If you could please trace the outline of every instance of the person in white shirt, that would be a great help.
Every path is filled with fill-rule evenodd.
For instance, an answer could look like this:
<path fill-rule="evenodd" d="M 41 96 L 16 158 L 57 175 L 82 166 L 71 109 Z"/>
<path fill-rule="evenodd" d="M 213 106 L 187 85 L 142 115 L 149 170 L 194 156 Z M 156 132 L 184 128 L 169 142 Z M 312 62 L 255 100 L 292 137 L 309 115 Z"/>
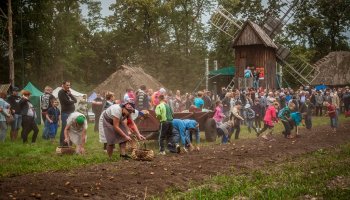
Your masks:
<path fill-rule="evenodd" d="M 81 113 L 77 112 L 73 112 L 68 117 L 66 126 L 64 130 L 64 135 L 65 139 L 64 140 L 69 146 L 70 142 L 71 142 L 77 146 L 76 148 L 76 152 L 77 154 L 81 154 L 85 153 L 85 146 L 87 138 L 86 131 L 88 127 L 86 117 Z"/>

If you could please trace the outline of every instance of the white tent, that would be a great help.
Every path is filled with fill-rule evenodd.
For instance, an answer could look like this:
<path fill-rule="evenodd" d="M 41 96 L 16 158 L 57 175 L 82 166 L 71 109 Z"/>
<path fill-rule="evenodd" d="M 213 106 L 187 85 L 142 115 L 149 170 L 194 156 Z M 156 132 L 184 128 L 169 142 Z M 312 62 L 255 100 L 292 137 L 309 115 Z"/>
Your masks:
<path fill-rule="evenodd" d="M 87 95 L 82 93 L 81 93 L 71 88 L 70 89 L 70 90 L 73 96 L 77 99 L 77 103 L 75 103 L 75 107 L 77 110 L 78 102 L 84 97 L 82 96 Z M 63 87 L 58 87 L 54 90 L 53 90 L 52 94 L 57 98 L 58 98 L 58 93 L 62 88 Z"/>
<path fill-rule="evenodd" d="M 70 89 L 70 90 L 74 97 L 84 97 L 82 96 L 86 95 L 86 94 L 81 93 L 71 88 Z M 58 93 L 62 88 L 60 87 L 58 87 L 54 90 L 53 90 L 52 94 L 57 98 L 58 98 Z"/>

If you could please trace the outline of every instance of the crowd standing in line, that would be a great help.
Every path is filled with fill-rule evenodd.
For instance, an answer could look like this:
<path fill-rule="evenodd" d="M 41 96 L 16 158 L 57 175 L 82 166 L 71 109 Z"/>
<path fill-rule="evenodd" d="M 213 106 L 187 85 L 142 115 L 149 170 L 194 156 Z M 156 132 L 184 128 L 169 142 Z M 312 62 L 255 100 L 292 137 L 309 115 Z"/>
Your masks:
<path fill-rule="evenodd" d="M 117 100 L 112 92 L 107 92 L 103 95 L 99 94 L 92 102 L 92 110 L 95 115 L 95 124 L 94 131 L 99 133 L 99 139 L 110 158 L 113 154 L 115 143 L 119 145 L 120 158 L 130 159 L 126 152 L 126 143 L 132 141 L 133 135 L 139 140 L 144 140 L 134 121 L 139 117 L 143 118 L 147 110 L 154 110 L 160 125 L 158 142 L 159 142 L 159 155 L 166 155 L 166 150 L 176 153 L 200 150 L 199 123 L 192 119 L 186 120 L 174 119 L 173 112 L 204 111 L 215 111 L 213 118 L 216 123 L 217 131 L 222 143 L 229 143 L 233 134 L 235 139 L 239 139 L 242 124 L 247 127 L 250 134 L 253 130 L 257 136 L 267 140 L 273 140 L 272 136 L 275 125 L 280 121 L 283 125 L 284 129 L 282 133 L 286 138 L 293 138 L 298 135 L 298 127 L 304 125 L 308 130 L 312 129 L 312 118 L 326 114 L 330 119 L 330 124 L 335 134 L 338 126 L 338 116 L 342 113 L 350 116 L 350 90 L 348 86 L 344 88 L 317 90 L 307 86 L 295 90 L 288 88 L 282 88 L 278 90 L 269 90 L 259 87 L 259 73 L 256 69 L 252 72 L 248 67 L 245 71 L 247 76 L 252 77 L 254 87 L 240 90 L 228 90 L 224 88 L 216 95 L 208 91 L 198 91 L 194 94 L 186 93 L 182 96 L 180 90 L 176 91 L 175 95 L 161 87 L 156 92 L 142 84 L 138 90 L 127 89 L 122 100 Z M 81 154 L 85 153 L 85 145 L 87 138 L 88 109 L 86 95 L 78 104 L 76 109 L 77 99 L 70 93 L 70 81 L 64 81 L 56 99 L 52 94 L 52 88 L 47 85 L 44 89 L 45 93 L 41 98 L 41 112 L 44 123 L 43 138 L 54 142 L 59 125 L 61 125 L 60 142 L 61 146 L 73 144 L 77 146 L 77 153 Z M 24 143 L 28 143 L 28 136 L 33 132 L 31 142 L 35 143 L 39 130 L 35 122 L 36 114 L 33 105 L 30 101 L 30 92 L 22 90 L 19 97 L 19 88 L 13 87 L 10 95 L 6 99 L 6 94 L 0 93 L 0 142 L 5 140 L 8 126 L 12 127 L 10 137 L 12 141 L 16 140 L 20 127 L 22 126 L 21 137 Z"/>

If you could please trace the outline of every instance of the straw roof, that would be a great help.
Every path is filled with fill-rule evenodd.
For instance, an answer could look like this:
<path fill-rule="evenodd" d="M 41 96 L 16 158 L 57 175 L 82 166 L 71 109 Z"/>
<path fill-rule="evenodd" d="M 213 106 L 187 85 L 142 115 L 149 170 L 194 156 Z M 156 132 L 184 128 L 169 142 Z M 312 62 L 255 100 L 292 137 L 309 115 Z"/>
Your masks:
<path fill-rule="evenodd" d="M 329 85 L 349 85 L 350 83 L 350 52 L 346 51 L 339 51 L 335 52 L 331 52 L 326 56 L 315 63 L 314 65 L 319 71 L 320 69 L 320 73 L 318 76 L 312 83 L 312 85 L 322 85 L 320 84 Z"/>
<path fill-rule="evenodd" d="M 96 87 L 94 91 L 102 93 L 109 91 L 114 93 L 117 99 L 122 99 L 127 89 L 131 88 L 136 91 L 142 85 L 146 85 L 147 89 L 151 88 L 155 91 L 164 86 L 162 84 L 150 75 L 145 72 L 141 67 L 133 67 L 125 65 L 122 65 L 118 70 L 109 76 L 106 80 Z"/>

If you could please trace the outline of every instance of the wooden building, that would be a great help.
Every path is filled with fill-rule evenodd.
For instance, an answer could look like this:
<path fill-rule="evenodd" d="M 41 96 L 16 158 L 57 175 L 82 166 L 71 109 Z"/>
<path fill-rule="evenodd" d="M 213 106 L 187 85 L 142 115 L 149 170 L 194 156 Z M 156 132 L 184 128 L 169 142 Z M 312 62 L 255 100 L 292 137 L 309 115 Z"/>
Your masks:
<path fill-rule="evenodd" d="M 260 86 L 267 88 L 276 88 L 276 51 L 278 48 L 271 39 L 264 31 L 260 26 L 248 20 L 243 26 L 241 30 L 238 34 L 236 38 L 234 39 L 232 47 L 235 49 L 235 65 L 236 67 L 235 84 L 236 87 L 243 87 L 242 83 L 244 78 L 244 69 L 248 66 L 253 66 L 262 70 L 264 75 L 264 79 L 260 81 Z"/>

